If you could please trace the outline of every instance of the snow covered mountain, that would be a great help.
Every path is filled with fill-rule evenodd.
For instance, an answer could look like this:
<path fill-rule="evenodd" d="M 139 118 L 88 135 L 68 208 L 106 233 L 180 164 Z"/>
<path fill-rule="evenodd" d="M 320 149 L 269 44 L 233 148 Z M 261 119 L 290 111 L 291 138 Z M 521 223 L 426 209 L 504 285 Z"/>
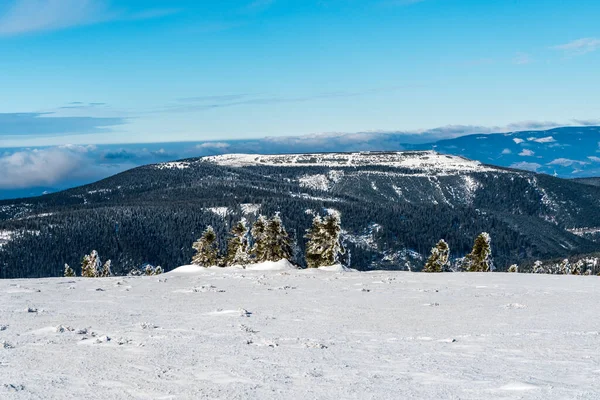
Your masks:
<path fill-rule="evenodd" d="M 457 154 L 491 164 L 534 171 L 567 178 L 578 177 L 600 177 L 600 127 L 563 127 L 544 131 L 528 131 L 492 134 L 479 134 L 463 136 L 452 139 L 438 141 L 434 143 L 410 146 L 406 148 L 423 149 L 434 149 L 442 153 Z"/>
<path fill-rule="evenodd" d="M 95 248 L 107 259 L 113 259 L 113 271 L 123 272 L 146 263 L 163 266 L 167 270 L 190 262 L 192 243 L 207 225 L 214 225 L 223 247 L 232 223 L 243 217 L 251 221 L 260 213 L 271 215 L 279 211 L 284 223 L 298 242 L 298 262 L 303 264 L 304 233 L 316 213 L 341 212 L 345 240 L 349 251 L 346 262 L 355 268 L 420 269 L 432 246 L 442 237 L 450 243 L 452 257 L 459 257 L 468 252 L 476 235 L 483 231 L 490 232 L 497 266 L 501 268 L 535 258 L 554 258 L 600 250 L 600 187 L 525 171 L 495 167 L 461 157 L 445 155 L 430 151 L 262 155 L 233 154 L 191 159 L 139 167 L 93 184 L 41 197 L 0 202 L 0 231 L 3 239 L 0 249 L 0 277 L 52 276 L 61 274 L 65 262 L 77 266 L 82 256 Z"/>

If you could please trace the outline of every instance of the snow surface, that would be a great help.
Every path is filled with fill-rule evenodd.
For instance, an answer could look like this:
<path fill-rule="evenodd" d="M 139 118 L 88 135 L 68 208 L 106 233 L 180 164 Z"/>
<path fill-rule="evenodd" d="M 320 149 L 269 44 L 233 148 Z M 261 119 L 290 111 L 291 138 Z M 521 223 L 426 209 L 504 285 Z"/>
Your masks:
<path fill-rule="evenodd" d="M 164 275 L 173 274 L 202 274 L 209 270 L 220 270 L 224 271 L 229 270 L 237 270 L 241 269 L 251 271 L 276 271 L 297 270 L 297 268 L 287 260 L 283 259 L 274 263 L 269 261 L 255 264 L 249 264 L 244 266 L 240 265 L 235 265 L 223 268 L 215 266 L 209 267 L 208 268 L 195 265 L 187 265 L 179 267 Z"/>
<path fill-rule="evenodd" d="M 344 273 L 295 270 L 272 272 L 212 268 L 198 273 L 173 273 L 151 277 L 30 279 L 0 281 L 1 304 L 0 313 L 0 399 L 465 399 L 598 399 L 600 395 L 600 314 L 594 305 L 600 303 L 600 279 L 596 277 L 489 273 L 428 274 L 401 272 Z"/>
<path fill-rule="evenodd" d="M 378 165 L 441 173 L 445 173 L 501 171 L 495 168 L 488 167 L 477 161 L 473 161 L 462 157 L 440 154 L 434 151 L 411 151 L 407 152 L 368 152 L 346 153 L 326 153 L 283 155 L 232 154 L 204 157 L 203 161 L 225 166 L 240 167 L 258 165 L 264 165 L 288 167 L 299 167 L 315 165 L 334 167 L 349 167 Z M 328 185 L 329 178 L 335 181 L 336 177 L 328 177 L 321 175 L 309 175 L 301 178 L 301 184 L 308 187 L 323 188 Z"/>

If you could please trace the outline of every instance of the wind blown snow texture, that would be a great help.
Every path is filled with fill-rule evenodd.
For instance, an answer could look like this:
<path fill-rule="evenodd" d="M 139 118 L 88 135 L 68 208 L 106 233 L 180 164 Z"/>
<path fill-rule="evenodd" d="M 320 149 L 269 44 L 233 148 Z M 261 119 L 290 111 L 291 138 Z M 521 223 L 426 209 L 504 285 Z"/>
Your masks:
<path fill-rule="evenodd" d="M 488 273 L 420 274 L 401 272 L 339 273 L 319 270 L 261 271 L 198 268 L 154 277 L 90 279 L 66 278 L 1 281 L 0 336 L 0 398 L 5 399 L 386 399 L 597 399 L 600 392 L 600 315 L 594 305 L 600 303 L 600 281 L 594 277 Z"/>

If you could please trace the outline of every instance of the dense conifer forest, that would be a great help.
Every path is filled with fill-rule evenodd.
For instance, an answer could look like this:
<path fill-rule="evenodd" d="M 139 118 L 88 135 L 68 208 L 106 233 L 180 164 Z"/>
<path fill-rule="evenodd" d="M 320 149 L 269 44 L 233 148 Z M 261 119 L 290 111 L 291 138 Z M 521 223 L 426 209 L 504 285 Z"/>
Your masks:
<path fill-rule="evenodd" d="M 112 262 L 112 271 L 120 275 L 145 264 L 160 265 L 167 271 L 190 262 L 195 252 L 192 246 L 209 224 L 214 228 L 221 248 L 226 248 L 231 229 L 244 217 L 252 225 L 259 215 L 279 215 L 295 247 L 293 262 L 306 267 L 304 235 L 317 215 L 324 216 L 333 210 L 341 215 L 344 262 L 357 269 L 422 269 L 433 247 L 442 238 L 450 245 L 450 259 L 466 256 L 472 249 L 474 238 L 482 232 L 490 232 L 496 267 L 502 271 L 514 263 L 532 262 L 536 259 L 560 258 L 599 251 L 598 234 L 593 228 L 600 227 L 600 188 L 549 176 L 485 166 L 459 170 L 382 165 L 331 165 L 318 160 L 304 165 L 226 165 L 222 163 L 193 159 L 180 162 L 140 167 L 90 185 L 40 197 L 0 202 L 0 278 L 62 276 L 65 264 L 80 265 L 82 256 L 94 249 Z"/>

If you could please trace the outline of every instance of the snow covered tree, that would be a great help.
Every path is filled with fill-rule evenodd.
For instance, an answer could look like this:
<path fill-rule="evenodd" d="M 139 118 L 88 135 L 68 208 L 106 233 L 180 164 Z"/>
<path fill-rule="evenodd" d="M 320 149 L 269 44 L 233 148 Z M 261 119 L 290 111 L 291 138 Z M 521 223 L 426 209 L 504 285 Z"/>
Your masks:
<path fill-rule="evenodd" d="M 264 242 L 265 246 L 264 261 L 278 261 L 284 259 L 291 260 L 293 255 L 292 241 L 283 224 L 278 214 L 268 220 L 265 232 Z"/>
<path fill-rule="evenodd" d="M 216 235 L 212 226 L 208 226 L 203 233 L 201 238 L 192 245 L 192 247 L 197 253 L 193 256 L 192 261 L 193 264 L 205 267 L 213 266 L 217 264 L 218 258 L 218 247 Z"/>
<path fill-rule="evenodd" d="M 64 277 L 75 277 L 76 275 L 74 270 L 67 264 L 65 264 L 64 271 Z"/>
<path fill-rule="evenodd" d="M 235 224 L 231 230 L 231 238 L 228 240 L 227 253 L 224 261 L 226 266 L 235 265 L 247 265 L 250 261 L 250 256 L 248 246 L 248 230 L 245 219 L 243 219 L 236 224 Z"/>
<path fill-rule="evenodd" d="M 150 276 L 159 275 L 163 273 L 163 270 L 161 266 L 159 266 L 155 267 L 149 264 L 147 264 L 142 273 L 138 274 L 140 275 L 144 274 L 142 275 Z"/>
<path fill-rule="evenodd" d="M 87 277 L 94 278 L 99 276 L 101 265 L 102 265 L 97 251 L 93 250 L 89 255 L 85 255 L 82 261 L 82 272 L 81 277 Z"/>
<path fill-rule="evenodd" d="M 541 261 L 539 260 L 538 260 L 534 262 L 533 271 L 533 273 L 538 274 L 546 273 L 546 271 Z"/>
<path fill-rule="evenodd" d="M 308 268 L 315 268 L 333 265 L 339 262 L 339 256 L 346 252 L 341 242 L 341 222 L 338 214 L 331 214 L 323 218 L 316 216 L 313 220 L 313 224 L 311 228 L 307 230 L 305 237 L 308 241 L 306 247 L 306 253 L 305 255 Z"/>
<path fill-rule="evenodd" d="M 305 257 L 308 268 L 317 268 L 323 265 L 322 262 L 322 253 L 326 244 L 325 236 L 323 230 L 323 220 L 318 214 L 313 218 L 313 222 L 311 228 L 307 229 L 307 232 L 304 237 L 309 240 L 306 245 Z"/>
<path fill-rule="evenodd" d="M 581 275 L 582 273 L 583 262 L 580 259 L 578 262 L 573 265 L 570 272 L 574 275 Z"/>
<path fill-rule="evenodd" d="M 109 260 L 105 262 L 99 275 L 101 277 L 109 277 L 113 276 L 111 269 L 111 264 L 112 264 L 111 260 Z"/>
<path fill-rule="evenodd" d="M 450 250 L 448 245 L 443 239 L 438 242 L 436 246 L 432 248 L 430 257 L 428 259 L 423 269 L 423 272 L 434 273 L 439 272 L 443 272 L 447 268 L 449 260 Z"/>
<path fill-rule="evenodd" d="M 519 268 L 517 264 L 513 264 L 508 268 L 508 272 L 511 273 L 517 273 L 519 272 Z"/>
<path fill-rule="evenodd" d="M 568 259 L 563 259 L 557 267 L 557 274 L 560 274 L 567 275 L 571 273 L 571 265 Z"/>
<path fill-rule="evenodd" d="M 475 239 L 474 246 L 471 253 L 466 256 L 463 263 L 463 268 L 469 272 L 488 272 L 493 270 L 493 264 L 491 246 L 491 239 L 489 233 L 483 232 Z"/>
<path fill-rule="evenodd" d="M 253 240 L 253 244 L 252 248 L 250 252 L 254 262 L 264 262 L 266 259 L 266 231 L 268 222 L 264 215 L 259 215 L 259 216 L 253 225 L 251 232 L 251 235 Z"/>

